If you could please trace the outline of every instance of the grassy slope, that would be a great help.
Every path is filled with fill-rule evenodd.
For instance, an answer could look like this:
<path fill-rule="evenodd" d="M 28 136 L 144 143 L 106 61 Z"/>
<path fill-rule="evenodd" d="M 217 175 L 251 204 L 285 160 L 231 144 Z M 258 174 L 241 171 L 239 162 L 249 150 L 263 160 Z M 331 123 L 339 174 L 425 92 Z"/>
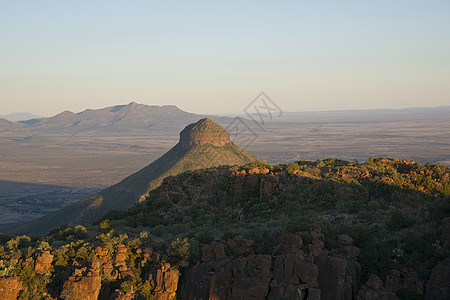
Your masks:
<path fill-rule="evenodd" d="M 110 210 L 114 209 L 119 210 L 127 209 L 140 199 L 138 198 L 159 186 L 164 177 L 178 174 L 188 170 L 193 170 L 222 165 L 242 165 L 254 161 L 259 161 L 261 160 L 240 148 L 233 143 L 230 143 L 223 147 L 216 147 L 209 144 L 203 145 L 197 145 L 191 148 L 183 148 L 179 143 L 161 157 L 141 170 L 131 175 L 120 182 L 90 197 L 86 198 L 58 211 L 32 221 L 7 230 L 7 233 L 15 235 L 19 234 L 38 235 L 44 234 L 51 230 L 64 224 L 74 225 L 75 224 L 89 224 Z"/>

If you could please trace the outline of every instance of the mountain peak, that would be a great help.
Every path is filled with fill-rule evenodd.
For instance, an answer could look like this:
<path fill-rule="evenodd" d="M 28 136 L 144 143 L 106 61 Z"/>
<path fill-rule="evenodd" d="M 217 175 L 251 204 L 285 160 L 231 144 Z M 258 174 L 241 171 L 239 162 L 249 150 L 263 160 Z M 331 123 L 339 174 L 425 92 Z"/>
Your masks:
<path fill-rule="evenodd" d="M 204 118 L 196 122 L 186 126 L 180 134 L 180 144 L 184 146 L 190 146 L 197 145 L 210 144 L 218 147 L 222 147 L 229 143 L 230 143 L 229 134 L 225 129 L 218 124 L 214 122 L 208 118 Z"/>

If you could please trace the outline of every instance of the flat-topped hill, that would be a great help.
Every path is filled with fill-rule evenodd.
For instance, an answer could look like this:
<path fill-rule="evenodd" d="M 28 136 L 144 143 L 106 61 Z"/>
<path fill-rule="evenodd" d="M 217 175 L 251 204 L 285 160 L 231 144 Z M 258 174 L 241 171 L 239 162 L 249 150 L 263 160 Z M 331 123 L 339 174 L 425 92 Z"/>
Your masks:
<path fill-rule="evenodd" d="M 200 145 L 209 144 L 219 147 L 221 147 L 231 142 L 229 138 L 229 134 L 226 130 L 216 123 L 212 121 L 208 118 L 204 118 L 197 122 L 189 125 L 180 133 L 180 143 L 184 146 Z"/>

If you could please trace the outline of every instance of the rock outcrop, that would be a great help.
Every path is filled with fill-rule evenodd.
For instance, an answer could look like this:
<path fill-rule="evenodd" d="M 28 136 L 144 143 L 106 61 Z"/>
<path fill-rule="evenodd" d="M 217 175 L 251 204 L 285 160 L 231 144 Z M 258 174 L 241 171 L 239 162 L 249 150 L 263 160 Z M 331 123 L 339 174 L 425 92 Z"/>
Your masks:
<path fill-rule="evenodd" d="M 5 300 L 16 300 L 22 287 L 22 283 L 18 276 L 13 276 L 11 277 L 7 277 L 1 278 L 0 276 L 0 299 Z"/>
<path fill-rule="evenodd" d="M 245 183 L 248 183 L 248 188 L 253 189 L 257 189 L 259 192 L 259 197 L 261 198 L 265 197 L 270 198 L 274 190 L 278 187 L 279 183 L 279 179 L 278 175 L 273 174 L 270 170 L 266 168 L 259 168 L 250 168 L 247 173 L 246 170 L 237 171 L 233 171 L 230 175 L 230 193 L 234 200 L 238 200 L 242 198 Z"/>
<path fill-rule="evenodd" d="M 219 125 L 207 118 L 204 118 L 197 122 L 186 126 L 184 130 L 180 134 L 180 144 L 184 146 L 188 146 L 210 144 L 219 147 L 225 146 L 226 144 L 230 143 L 229 133 Z"/>
<path fill-rule="evenodd" d="M 440 299 L 450 299 L 450 258 L 448 258 L 443 261 L 438 263 L 432 270 L 430 278 L 427 283 L 426 286 L 425 299 L 429 300 Z"/>
<path fill-rule="evenodd" d="M 361 287 L 359 291 L 356 299 L 359 300 L 396 300 L 398 299 L 393 292 L 386 290 L 383 286 L 383 282 L 378 276 L 374 275 Z"/>
<path fill-rule="evenodd" d="M 153 287 L 154 285 L 153 294 L 155 300 L 171 300 L 176 298 L 176 292 L 178 288 L 178 282 L 180 274 L 178 270 L 171 268 L 170 263 L 162 263 L 161 265 L 153 269 L 152 273 L 149 276 L 149 280 Z"/>
<path fill-rule="evenodd" d="M 50 251 L 42 251 L 42 253 L 37 254 L 36 258 L 35 269 L 36 273 L 40 274 L 44 274 L 48 272 L 49 272 L 50 268 L 51 268 L 51 264 L 53 260 L 53 255 L 50 254 Z"/>
<path fill-rule="evenodd" d="M 419 275 L 415 270 L 411 268 L 404 267 L 399 270 L 393 270 L 386 276 L 385 285 L 386 290 L 396 293 L 400 290 L 407 290 L 411 292 L 416 294 L 423 295 L 424 291 L 424 284 Z"/>
<path fill-rule="evenodd" d="M 97 300 L 100 292 L 101 287 L 100 264 L 98 260 L 94 260 L 89 268 L 87 267 L 75 268 L 71 276 L 65 281 L 63 285 L 63 289 L 61 293 L 61 298 L 68 300 L 76 300 L 80 299 L 91 300 Z"/>
<path fill-rule="evenodd" d="M 253 248 L 253 241 L 237 238 L 226 241 L 217 241 L 202 247 L 202 263 L 192 267 L 188 270 L 181 288 L 181 299 L 310 299 L 352 299 L 356 298 L 359 286 L 360 268 L 357 262 L 330 253 L 323 248 L 323 242 L 318 238 L 323 238 L 320 228 L 316 228 L 311 231 L 292 234 L 286 234 L 279 237 L 275 253 L 271 255 L 256 254 Z M 303 246 L 306 241 L 310 241 L 307 245 Z"/>

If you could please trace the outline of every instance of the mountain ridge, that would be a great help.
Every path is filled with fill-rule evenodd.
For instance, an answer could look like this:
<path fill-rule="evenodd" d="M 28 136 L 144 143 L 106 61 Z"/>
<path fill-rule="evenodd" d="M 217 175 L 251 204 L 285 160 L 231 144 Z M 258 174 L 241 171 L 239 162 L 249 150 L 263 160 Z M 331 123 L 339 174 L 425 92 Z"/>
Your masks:
<path fill-rule="evenodd" d="M 217 122 L 225 123 L 232 120 L 228 117 L 206 116 L 184 111 L 173 105 L 152 105 L 140 104 L 133 101 L 125 105 L 118 105 L 97 109 L 86 109 L 77 113 L 66 110 L 53 116 L 40 118 L 35 118 L 22 121 L 12 122 L 12 124 L 8 124 L 4 122 L 0 123 L 0 130 L 7 127 L 10 129 L 17 128 L 34 132 L 45 133 L 80 133 L 93 131 L 112 132 L 144 131 L 153 130 L 180 130 L 187 124 L 194 122 L 204 117 L 208 117 Z"/>

